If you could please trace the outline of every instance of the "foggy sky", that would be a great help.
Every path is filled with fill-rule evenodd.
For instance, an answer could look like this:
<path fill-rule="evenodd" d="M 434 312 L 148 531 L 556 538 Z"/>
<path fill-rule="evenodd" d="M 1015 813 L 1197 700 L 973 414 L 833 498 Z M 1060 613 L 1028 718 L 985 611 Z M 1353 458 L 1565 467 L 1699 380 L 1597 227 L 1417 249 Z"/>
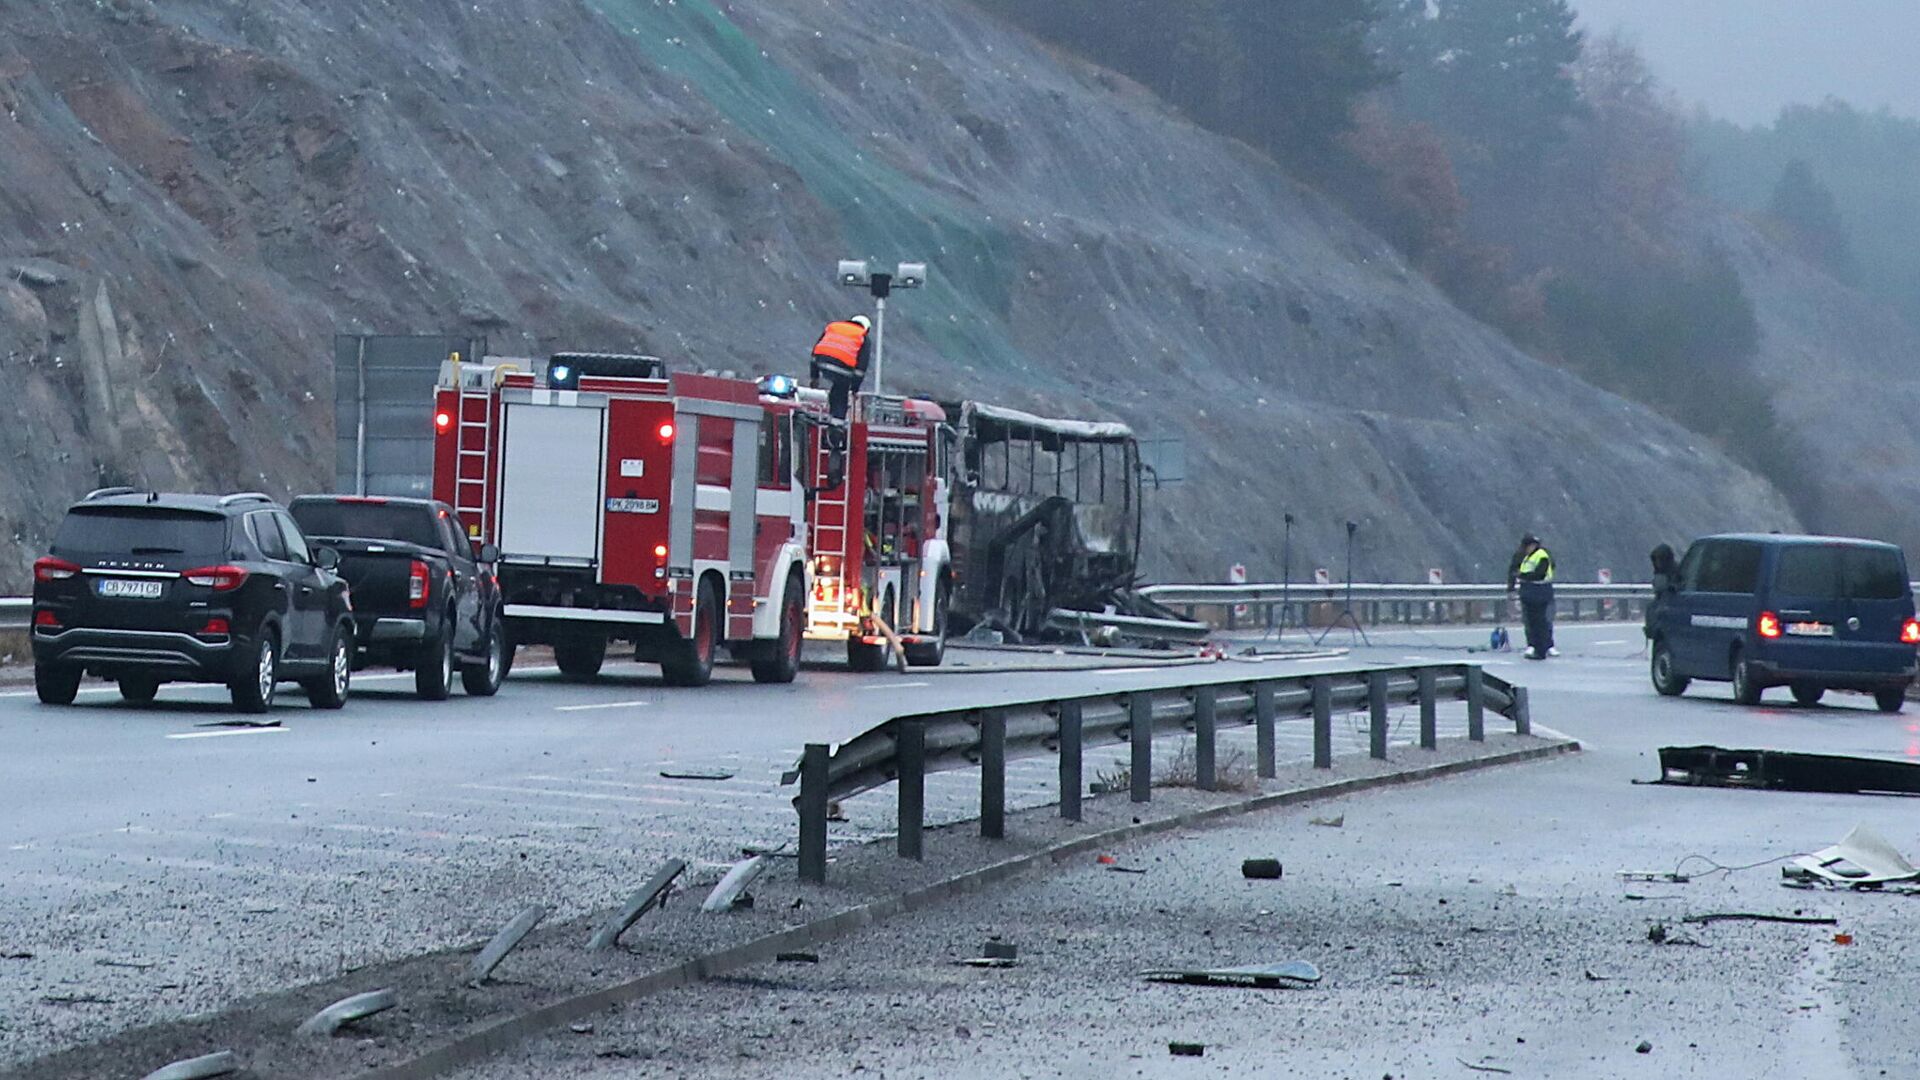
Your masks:
<path fill-rule="evenodd" d="M 1920 3 L 1915 0 L 1571 0 L 1588 31 L 1601 34 L 1621 27 L 1638 43 L 1658 74 L 1687 107 L 1702 103 L 1715 115 L 1747 125 L 1772 121 L 1784 104 L 1816 103 L 1831 95 L 1868 110 L 1885 106 L 1904 115 L 1920 117 Z"/>

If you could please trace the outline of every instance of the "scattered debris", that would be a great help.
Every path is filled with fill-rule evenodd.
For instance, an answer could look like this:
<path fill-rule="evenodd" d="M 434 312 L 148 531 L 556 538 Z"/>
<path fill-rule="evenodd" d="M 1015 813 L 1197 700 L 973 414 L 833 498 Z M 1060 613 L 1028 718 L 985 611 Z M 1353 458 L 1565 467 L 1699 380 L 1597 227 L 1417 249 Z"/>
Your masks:
<path fill-rule="evenodd" d="M 1173 1041 L 1168 1044 L 1169 1053 L 1173 1056 L 1194 1057 L 1200 1057 L 1204 1055 L 1205 1045 L 1200 1043 Z"/>
<path fill-rule="evenodd" d="M 387 988 L 350 996 L 324 1008 L 304 1022 L 295 1030 L 301 1036 L 331 1036 L 343 1026 L 393 1008 L 399 1003 L 395 989 Z"/>
<path fill-rule="evenodd" d="M 1012 943 L 1003 941 L 996 938 L 987 940 L 983 946 L 982 955 L 987 958 L 1006 959 L 1015 959 L 1017 955 L 1017 946 Z"/>
<path fill-rule="evenodd" d="M 1853 935 L 1849 933 L 1837 933 L 1833 935 L 1832 940 L 1834 944 L 1844 946 L 1851 945 L 1855 942 Z"/>
<path fill-rule="evenodd" d="M 1511 1074 L 1513 1070 L 1499 1066 L 1471 1063 L 1462 1058 L 1455 1057 L 1457 1062 L 1468 1069 L 1481 1072 L 1504 1074 Z"/>
<path fill-rule="evenodd" d="M 836 800 L 830 800 L 828 804 L 826 821 L 834 823 L 845 823 L 850 820 L 845 813 L 840 802 Z"/>
<path fill-rule="evenodd" d="M 538 904 L 526 907 L 498 932 L 481 951 L 469 967 L 467 983 L 476 988 L 484 984 L 492 973 L 506 957 L 548 914 L 548 908 Z"/>
<path fill-rule="evenodd" d="M 582 1021 L 569 1024 L 569 1031 L 576 1034 L 586 1035 L 594 1033 L 595 1029 L 594 1025 L 589 1022 Z"/>
<path fill-rule="evenodd" d="M 103 958 L 95 960 L 96 966 L 111 968 L 122 968 L 136 970 L 148 970 L 158 966 L 153 962 L 134 961 Z"/>
<path fill-rule="evenodd" d="M 992 957 L 976 957 L 962 959 L 954 962 L 959 965 L 980 968 L 1002 969 L 1017 966 L 1018 961 L 1012 958 Z"/>
<path fill-rule="evenodd" d="M 1624 881 L 1687 884 L 1693 879 L 1688 875 L 1674 872 L 1617 870 L 1617 876 Z"/>
<path fill-rule="evenodd" d="M 1895 883 L 1920 882 L 1920 871 L 1886 840 L 1864 826 L 1856 826 L 1839 843 L 1809 855 L 1795 856 L 1791 866 L 1783 868 L 1783 876 L 1789 880 L 1847 889 L 1872 889 Z"/>
<path fill-rule="evenodd" d="M 1714 746 L 1660 747 L 1661 777 L 1652 783 L 1698 786 L 1739 787 L 1781 791 L 1860 794 L 1920 794 L 1920 765 L 1874 758 L 1754 749 L 1732 750 Z"/>
<path fill-rule="evenodd" d="M 145 1080 L 198 1080 L 229 1075 L 239 1071 L 241 1065 L 232 1051 L 222 1050 L 214 1053 L 174 1062 L 146 1075 Z"/>
<path fill-rule="evenodd" d="M 1729 912 L 1685 916 L 1682 922 L 1703 925 L 1721 921 L 1754 921 L 1780 923 L 1821 925 L 1838 925 L 1838 919 L 1834 917 L 1826 917 L 1737 912 Z"/>
<path fill-rule="evenodd" d="M 1304 961 L 1290 961 L 1277 963 L 1206 969 L 1163 969 L 1144 971 L 1140 975 L 1149 981 L 1211 986 L 1234 986 L 1263 988 L 1298 987 L 1319 982 L 1322 976 L 1317 966 Z"/>
<path fill-rule="evenodd" d="M 662 769 L 659 774 L 663 778 L 688 780 L 721 781 L 733 779 L 738 772 L 721 769 L 702 769 L 670 770 Z"/>
<path fill-rule="evenodd" d="M 684 860 L 672 859 L 662 864 L 644 886 L 629 897 L 622 907 L 598 927 L 587 945 L 591 949 L 605 949 L 615 947 L 620 936 L 645 914 L 656 907 L 664 907 L 671 893 L 671 885 L 687 869 Z"/>
<path fill-rule="evenodd" d="M 1113 855 L 1101 854 L 1096 857 L 1096 863 L 1102 865 L 1115 865 L 1118 861 Z"/>
<path fill-rule="evenodd" d="M 1657 945 L 1666 945 L 1706 947 L 1704 943 L 1688 938 L 1672 935 L 1664 924 L 1656 923 L 1649 927 L 1647 941 Z"/>
<path fill-rule="evenodd" d="M 777 953 L 776 961 L 782 963 L 795 963 L 818 964 L 820 959 L 818 954 L 810 952 L 795 951 Z"/>
<path fill-rule="evenodd" d="M 29 951 L 9 951 L 7 952 L 0 952 L 0 960 L 29 960 L 34 958 L 34 954 Z"/>
<path fill-rule="evenodd" d="M 1241 870 L 1244 878 L 1250 879 L 1279 880 L 1282 876 L 1282 865 L 1279 860 L 1270 858 L 1244 859 Z"/>
<path fill-rule="evenodd" d="M 1344 814 L 1332 817 L 1315 817 L 1310 819 L 1309 825 L 1335 828 L 1340 828 L 1344 826 Z"/>
<path fill-rule="evenodd" d="M 113 999 L 88 993 L 78 994 L 59 994 L 42 996 L 41 1000 L 44 1004 L 53 1005 L 102 1005 L 114 1003 Z"/>
<path fill-rule="evenodd" d="M 1116 864 L 1106 866 L 1109 871 L 1128 874 L 1144 875 L 1148 872 L 1146 868 L 1140 867 L 1132 867 Z"/>
<path fill-rule="evenodd" d="M 751 898 L 744 895 L 746 888 L 771 866 L 771 856 L 762 854 L 735 864 L 714 888 L 702 905 L 702 912 L 715 913 L 751 906 Z"/>
<path fill-rule="evenodd" d="M 1584 975 L 1587 981 L 1597 982 L 1602 981 L 1611 981 L 1611 976 L 1598 974 L 1590 969 L 1584 970 Z"/>
<path fill-rule="evenodd" d="M 1642 1040 L 1636 1047 L 1636 1053 L 1643 1054 L 1648 1054 L 1652 1051 L 1653 1047 L 1650 1041 Z"/>

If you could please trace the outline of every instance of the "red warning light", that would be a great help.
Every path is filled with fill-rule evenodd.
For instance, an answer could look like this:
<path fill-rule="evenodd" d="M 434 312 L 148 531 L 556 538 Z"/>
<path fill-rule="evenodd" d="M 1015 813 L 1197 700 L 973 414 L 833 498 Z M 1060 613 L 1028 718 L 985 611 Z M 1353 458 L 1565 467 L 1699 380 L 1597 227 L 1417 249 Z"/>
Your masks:
<path fill-rule="evenodd" d="M 663 442 L 670 442 L 674 439 L 676 431 L 675 426 L 672 422 L 663 422 L 658 429 L 658 433 L 659 439 Z"/>
<path fill-rule="evenodd" d="M 450 413 L 445 411 L 439 411 L 434 418 L 434 423 L 437 434 L 446 434 L 452 426 L 452 417 Z"/>

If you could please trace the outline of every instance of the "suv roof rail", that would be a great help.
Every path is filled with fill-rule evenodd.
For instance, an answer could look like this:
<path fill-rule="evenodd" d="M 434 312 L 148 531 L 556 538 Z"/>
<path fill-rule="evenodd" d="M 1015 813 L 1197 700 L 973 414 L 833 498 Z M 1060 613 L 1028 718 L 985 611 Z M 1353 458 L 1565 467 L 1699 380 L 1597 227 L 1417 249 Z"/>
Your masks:
<path fill-rule="evenodd" d="M 91 501 L 109 497 L 142 493 L 141 489 L 129 486 L 113 486 L 92 490 L 81 501 Z"/>
<path fill-rule="evenodd" d="M 218 505 L 224 507 L 244 502 L 256 501 L 270 504 L 273 501 L 271 497 L 261 492 L 239 492 L 225 495 L 219 498 Z"/>

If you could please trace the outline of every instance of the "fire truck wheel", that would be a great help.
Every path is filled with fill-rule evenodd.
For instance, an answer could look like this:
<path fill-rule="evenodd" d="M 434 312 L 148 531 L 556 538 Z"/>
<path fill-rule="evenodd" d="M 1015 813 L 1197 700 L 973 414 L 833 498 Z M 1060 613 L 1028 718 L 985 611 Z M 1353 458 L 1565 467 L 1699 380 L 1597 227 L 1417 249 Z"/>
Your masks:
<path fill-rule="evenodd" d="M 603 635 L 584 634 L 567 637 L 555 642 L 553 649 L 556 664 L 564 675 L 577 679 L 587 679 L 598 675 L 604 662 L 607 649 L 607 640 Z"/>
<path fill-rule="evenodd" d="M 950 600 L 950 585 L 942 580 L 937 586 L 934 604 L 934 625 L 930 632 L 931 640 L 904 644 L 905 657 L 909 665 L 921 667 L 937 667 L 943 662 L 945 637 L 947 631 Z"/>
<path fill-rule="evenodd" d="M 800 670 L 806 615 L 803 589 L 797 575 L 788 581 L 782 606 L 780 633 L 776 640 L 764 644 L 765 653 L 751 662 L 752 675 L 758 683 L 792 683 Z"/>
<path fill-rule="evenodd" d="M 703 582 L 697 604 L 692 639 L 674 644 L 661 664 L 663 677 L 667 685 L 685 687 L 705 686 L 710 682 L 721 629 L 721 598 L 711 582 Z"/>

